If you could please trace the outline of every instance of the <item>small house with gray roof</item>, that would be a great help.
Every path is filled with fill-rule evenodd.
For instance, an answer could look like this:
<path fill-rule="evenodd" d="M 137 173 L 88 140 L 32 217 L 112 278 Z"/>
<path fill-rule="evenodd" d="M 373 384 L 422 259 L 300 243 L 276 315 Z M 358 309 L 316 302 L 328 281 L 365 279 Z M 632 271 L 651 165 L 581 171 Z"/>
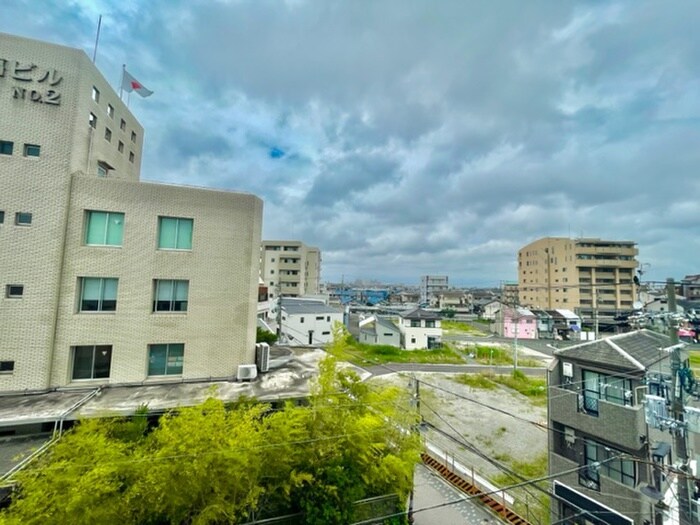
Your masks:
<path fill-rule="evenodd" d="M 324 301 L 300 298 L 283 297 L 278 301 L 281 309 L 281 331 L 284 338 L 292 345 L 322 345 L 332 341 L 332 327 L 335 322 L 343 323 L 343 312 L 327 305 Z"/>
<path fill-rule="evenodd" d="M 360 322 L 360 335 L 359 339 L 361 343 L 375 345 L 388 345 L 401 348 L 401 332 L 399 328 L 390 318 L 382 316 L 372 316 Z"/>
<path fill-rule="evenodd" d="M 442 338 L 441 318 L 437 313 L 417 308 L 408 312 L 401 314 L 399 325 L 401 336 L 401 347 L 408 350 L 421 349 L 431 349 L 440 347 Z"/>
<path fill-rule="evenodd" d="M 662 400 L 670 395 L 672 350 L 681 352 L 681 362 L 686 360 L 680 345 L 674 345 L 669 337 L 649 330 L 639 330 L 556 350 L 548 371 L 548 386 L 549 472 L 553 479 L 552 522 L 583 516 L 571 522 L 623 525 L 655 523 L 652 500 L 642 494 L 656 484 L 649 466 L 651 455 L 663 466 L 677 461 L 671 435 L 648 427 L 645 418 L 644 399 L 648 393 Z M 663 492 L 664 487 L 654 487 L 653 493 Z"/>

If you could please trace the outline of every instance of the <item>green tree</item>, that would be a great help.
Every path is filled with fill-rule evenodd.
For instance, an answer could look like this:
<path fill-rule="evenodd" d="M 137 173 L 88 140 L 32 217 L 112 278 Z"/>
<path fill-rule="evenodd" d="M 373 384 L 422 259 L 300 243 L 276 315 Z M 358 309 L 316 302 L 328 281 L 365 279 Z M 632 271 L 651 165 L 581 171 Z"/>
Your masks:
<path fill-rule="evenodd" d="M 274 344 L 277 340 L 277 335 L 269 331 L 259 327 L 256 327 L 256 343 L 264 342 L 270 344 L 270 345 Z"/>
<path fill-rule="evenodd" d="M 151 429 L 143 407 L 132 419 L 113 418 L 82 420 L 42 457 L 17 475 L 21 488 L 10 507 L 0 513 L 0 523 L 181 524 L 241 523 L 256 518 L 301 511 L 307 524 L 338 524 L 352 521 L 353 501 L 393 492 L 404 502 L 411 486 L 413 468 L 419 456 L 420 440 L 411 430 L 418 420 L 408 404 L 407 391 L 397 389 L 372 390 L 352 372 L 338 367 L 334 359 L 324 360 L 307 405 L 300 406 L 289 403 L 278 409 L 248 399 L 228 405 L 212 397 L 198 406 L 177 409 L 161 417 L 158 425 Z"/>

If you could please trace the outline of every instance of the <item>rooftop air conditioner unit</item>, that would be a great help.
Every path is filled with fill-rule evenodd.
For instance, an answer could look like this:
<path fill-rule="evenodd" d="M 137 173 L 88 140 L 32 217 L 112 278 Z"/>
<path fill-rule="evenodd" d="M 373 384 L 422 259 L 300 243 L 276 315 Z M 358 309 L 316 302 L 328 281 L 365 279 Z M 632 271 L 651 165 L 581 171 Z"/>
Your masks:
<path fill-rule="evenodd" d="M 269 371 L 270 347 L 268 343 L 262 343 L 256 344 L 256 362 L 258 369 L 261 373 L 265 373 Z"/>
<path fill-rule="evenodd" d="M 237 380 L 239 381 L 254 380 L 257 376 L 257 366 L 253 364 L 251 365 L 239 365 L 237 373 Z"/>

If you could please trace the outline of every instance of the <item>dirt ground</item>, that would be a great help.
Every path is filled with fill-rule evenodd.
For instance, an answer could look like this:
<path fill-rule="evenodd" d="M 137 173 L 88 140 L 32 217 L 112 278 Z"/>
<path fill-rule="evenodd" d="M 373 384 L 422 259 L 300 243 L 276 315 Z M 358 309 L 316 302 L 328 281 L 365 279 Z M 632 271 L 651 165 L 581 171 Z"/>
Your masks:
<path fill-rule="evenodd" d="M 414 376 L 420 380 L 421 413 L 425 420 L 467 444 L 460 444 L 433 430 L 427 430 L 426 437 L 430 443 L 439 447 L 468 468 L 473 468 L 476 473 L 491 481 L 503 471 L 469 449 L 472 447 L 488 457 L 508 466 L 513 466 L 514 462 L 531 463 L 541 461 L 547 452 L 547 431 L 534 423 L 546 424 L 546 406 L 535 406 L 530 399 L 508 388 L 500 386 L 492 390 L 474 388 L 454 381 L 454 375 L 418 372 Z M 371 379 L 376 384 L 389 383 L 408 387 L 410 374 L 392 374 Z M 529 501 L 528 511 L 536 512 L 533 495 L 537 492 L 528 489 L 528 496 L 522 491 L 515 491 L 514 496 L 519 499 L 519 508 L 524 508 L 525 499 Z"/>

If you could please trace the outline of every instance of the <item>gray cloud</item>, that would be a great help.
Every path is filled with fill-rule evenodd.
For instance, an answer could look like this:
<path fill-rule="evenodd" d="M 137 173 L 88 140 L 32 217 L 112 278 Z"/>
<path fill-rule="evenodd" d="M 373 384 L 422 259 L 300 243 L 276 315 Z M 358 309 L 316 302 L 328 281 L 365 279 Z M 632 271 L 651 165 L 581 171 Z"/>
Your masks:
<path fill-rule="evenodd" d="M 0 30 L 90 49 L 98 12 L 105 15 L 98 65 L 111 80 L 125 62 L 156 95 L 131 107 L 147 129 L 143 178 L 250 191 L 265 199 L 264 237 L 298 238 L 323 249 L 325 279 L 375 278 L 413 283 L 423 273 L 449 273 L 454 283 L 494 284 L 515 277 L 516 249 L 539 236 L 567 234 L 638 240 L 641 260 L 651 264 L 652 279 L 696 273 L 700 245 L 697 240 L 700 149 L 700 35 L 693 28 L 697 8 L 695 0 L 680 0 L 671 7 L 657 2 L 508 1 L 496 4 L 452 1 L 424 3 L 399 0 L 257 1 L 216 2 L 79 0 L 68 4 L 7 0 Z"/>

